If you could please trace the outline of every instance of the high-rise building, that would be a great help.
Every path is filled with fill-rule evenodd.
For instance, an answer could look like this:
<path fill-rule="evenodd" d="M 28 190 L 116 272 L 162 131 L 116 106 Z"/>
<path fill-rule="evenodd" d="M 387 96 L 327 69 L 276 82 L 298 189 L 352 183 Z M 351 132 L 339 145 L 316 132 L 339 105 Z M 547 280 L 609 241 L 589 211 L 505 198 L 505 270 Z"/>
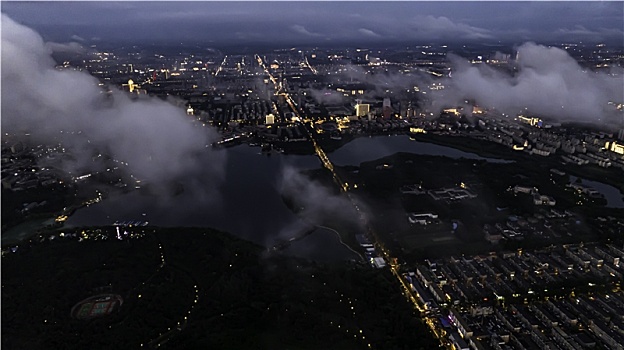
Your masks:
<path fill-rule="evenodd" d="M 392 112 L 391 102 L 389 98 L 384 98 L 383 103 L 383 107 L 382 111 L 384 119 L 390 119 Z"/>
<path fill-rule="evenodd" d="M 127 84 L 129 88 L 129 92 L 133 92 L 136 86 L 135 85 L 132 79 L 129 79 Z"/>
<path fill-rule="evenodd" d="M 415 111 L 411 101 L 409 101 L 407 106 L 406 117 L 410 118 L 415 116 Z"/>
<path fill-rule="evenodd" d="M 370 106 L 369 104 L 365 104 L 359 103 L 355 106 L 356 110 L 356 116 L 359 117 L 363 117 L 367 116 L 370 110 Z"/>

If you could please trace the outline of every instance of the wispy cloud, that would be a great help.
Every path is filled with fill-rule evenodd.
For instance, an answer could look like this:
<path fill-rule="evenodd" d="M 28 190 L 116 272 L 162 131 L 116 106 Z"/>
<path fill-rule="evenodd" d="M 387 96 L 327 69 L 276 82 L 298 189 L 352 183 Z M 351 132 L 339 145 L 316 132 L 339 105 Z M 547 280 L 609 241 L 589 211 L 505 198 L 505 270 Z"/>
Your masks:
<path fill-rule="evenodd" d="M 620 29 L 610 28 L 601 28 L 597 30 L 591 30 L 581 25 L 577 25 L 572 28 L 561 28 L 554 32 L 553 34 L 555 38 L 553 39 L 562 39 L 572 37 L 578 38 L 582 40 L 593 41 L 598 41 L 607 40 L 615 38 L 620 38 L 624 37 L 624 30 Z"/>
<path fill-rule="evenodd" d="M 411 26 L 414 32 L 419 38 L 440 39 L 467 39 L 471 40 L 480 39 L 492 39 L 492 32 L 483 28 L 476 27 L 461 23 L 457 23 L 446 17 L 436 17 L 429 15 L 427 16 L 420 16 L 416 17 Z"/>
<path fill-rule="evenodd" d="M 359 30 L 358 28 L 358 32 L 368 37 L 373 38 L 381 38 L 382 36 L 373 31 L 369 29 L 364 28 L 360 28 Z"/>
<path fill-rule="evenodd" d="M 319 37 L 322 35 L 318 33 L 311 32 L 301 25 L 294 25 L 290 27 L 292 30 L 299 34 L 311 37 Z"/>

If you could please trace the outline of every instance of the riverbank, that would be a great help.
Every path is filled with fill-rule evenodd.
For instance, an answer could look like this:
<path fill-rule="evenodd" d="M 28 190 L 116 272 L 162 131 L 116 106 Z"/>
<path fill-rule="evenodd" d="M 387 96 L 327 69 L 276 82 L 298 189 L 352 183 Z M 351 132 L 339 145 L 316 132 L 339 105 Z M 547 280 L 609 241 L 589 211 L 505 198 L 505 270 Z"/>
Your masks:
<path fill-rule="evenodd" d="M 520 151 L 513 150 L 508 147 L 492 142 L 468 137 L 455 135 L 440 135 L 429 133 L 414 133 L 416 134 L 408 133 L 408 134 L 413 140 L 450 147 L 466 152 L 473 153 L 483 157 L 504 159 L 508 160 L 523 159 L 528 159 L 532 156 Z"/>
<path fill-rule="evenodd" d="M 517 151 L 513 150 L 508 147 L 492 142 L 463 136 L 426 134 L 409 134 L 416 141 L 426 142 L 455 148 L 466 152 L 470 152 L 485 157 L 499 158 L 511 160 L 523 160 L 532 161 L 545 164 L 585 179 L 602 182 L 617 188 L 624 197 L 624 174 L 621 170 L 610 168 L 604 168 L 591 164 L 580 166 L 572 164 L 563 164 L 557 155 L 553 155 L 545 157 L 534 155 L 530 155 L 522 151 Z"/>

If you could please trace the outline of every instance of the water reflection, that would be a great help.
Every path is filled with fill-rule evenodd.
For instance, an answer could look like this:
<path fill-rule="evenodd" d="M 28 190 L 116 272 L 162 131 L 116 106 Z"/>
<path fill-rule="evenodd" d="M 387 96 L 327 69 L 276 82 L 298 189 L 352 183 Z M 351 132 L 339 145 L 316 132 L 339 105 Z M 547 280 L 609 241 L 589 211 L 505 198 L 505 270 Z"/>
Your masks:
<path fill-rule="evenodd" d="M 601 182 L 588 180 L 586 179 L 581 179 L 581 183 L 594 189 L 604 196 L 607 201 L 606 207 L 619 208 L 624 208 L 624 197 L 620 191 L 615 187 Z M 571 183 L 574 183 L 577 179 L 577 177 L 571 175 L 570 178 Z"/>
<path fill-rule="evenodd" d="M 488 158 L 449 147 L 428 143 L 416 141 L 412 141 L 407 135 L 400 135 L 398 136 L 381 136 L 357 138 L 329 155 L 330 160 L 336 165 L 341 166 L 359 166 L 361 162 L 366 162 L 389 156 L 398 152 L 407 152 L 416 154 L 438 156 L 444 156 L 452 158 L 462 158 L 484 160 L 497 163 L 507 163 L 511 161 L 500 159 Z"/>
<path fill-rule="evenodd" d="M 231 233 L 264 246 L 271 246 L 280 240 L 288 239 L 291 229 L 301 224 L 300 219 L 287 208 L 280 195 L 279 187 L 284 166 L 291 166 L 299 170 L 319 168 L 321 163 L 316 156 L 273 154 L 269 156 L 261 155 L 259 148 L 242 145 L 219 151 L 227 153 L 225 180 L 218 186 L 206 182 L 203 187 L 185 188 L 184 192 L 176 196 L 159 196 L 136 192 L 112 195 L 101 203 L 80 209 L 65 223 L 69 226 L 108 225 L 116 221 L 137 220 L 148 221 L 153 225 L 164 226 L 211 227 Z M 358 138 L 328 156 L 338 165 L 358 165 L 363 162 L 391 155 L 397 152 L 410 152 L 419 154 L 445 156 L 456 158 L 484 159 L 498 162 L 502 160 L 484 158 L 477 155 L 438 145 L 412 141 L 406 136 Z M 322 261 L 354 259 L 359 258 L 341 244 L 333 233 L 324 229 L 317 229 L 314 233 L 292 244 L 285 252 Z M 197 174 L 210 180 L 212 172 L 208 156 L 205 163 L 205 174 Z"/>
<path fill-rule="evenodd" d="M 275 154 L 269 157 L 260 154 L 260 149 L 243 145 L 221 151 L 228 152 L 225 181 L 219 186 L 218 191 L 211 191 L 207 193 L 198 193 L 198 189 L 187 190 L 177 196 L 163 197 L 135 192 L 113 196 L 102 203 L 78 210 L 65 224 L 74 226 L 89 225 L 106 225 L 118 220 L 147 220 L 153 225 L 164 226 L 188 226 L 211 227 L 232 233 L 242 238 L 264 245 L 270 244 L 280 231 L 299 219 L 284 205 L 278 190 L 282 166 L 289 165 L 302 169 L 317 168 L 320 162 L 313 156 L 294 156 Z M 205 188 L 210 188 L 212 184 L 206 184 Z"/>

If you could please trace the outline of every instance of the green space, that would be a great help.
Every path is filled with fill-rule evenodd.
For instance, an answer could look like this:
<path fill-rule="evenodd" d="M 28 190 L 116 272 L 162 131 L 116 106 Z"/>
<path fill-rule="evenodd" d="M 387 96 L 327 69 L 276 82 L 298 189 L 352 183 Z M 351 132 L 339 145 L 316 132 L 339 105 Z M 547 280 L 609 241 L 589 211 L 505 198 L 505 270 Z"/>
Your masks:
<path fill-rule="evenodd" d="M 357 186 L 351 190 L 351 194 L 361 199 L 368 208 L 371 223 L 384 242 L 398 257 L 408 261 L 458 254 L 477 254 L 506 249 L 533 248 L 554 244 L 601 240 L 613 238 L 620 232 L 610 221 L 597 221 L 598 216 L 624 218 L 624 209 L 605 208 L 605 199 L 585 197 L 566 187 L 570 179 L 568 175 L 560 176 L 549 171 L 555 166 L 550 162 L 540 162 L 533 158 L 518 157 L 513 163 L 496 163 L 476 160 L 420 155 L 408 153 L 398 153 L 384 158 L 363 163 L 358 167 L 337 167 L 336 171 L 344 181 Z M 523 239 L 515 240 L 504 240 L 498 245 L 487 242 L 484 235 L 484 226 L 500 224 L 504 229 L 510 217 L 519 222 L 519 229 L 527 232 Z M 461 187 L 467 188 L 478 197 L 459 200 L 436 200 L 425 191 Z M 515 186 L 536 187 L 541 194 L 556 198 L 556 206 L 534 205 L 532 195 L 510 191 Z M 422 225 L 408 223 L 407 213 L 432 213 L 438 215 L 440 221 Z M 404 194 L 399 190 L 406 185 L 418 185 L 423 189 L 423 194 Z M 318 171 L 313 175 L 326 184 L 330 182 L 326 173 Z M 568 213 L 564 218 L 551 217 L 551 208 L 561 213 Z"/>
<path fill-rule="evenodd" d="M 90 237 L 79 242 L 77 237 L 52 239 L 39 235 L 20 245 L 16 252 L 3 254 L 2 319 L 2 345 L 7 348 L 42 349 L 86 349 L 135 348 L 142 344 L 174 349 L 212 348 L 221 349 L 264 349 L 285 348 L 308 349 L 362 349 L 371 344 L 372 349 L 432 349 L 437 347 L 437 342 L 412 306 L 400 292 L 390 271 L 372 269 L 355 264 L 322 265 L 307 261 L 268 253 L 265 249 L 227 234 L 204 228 L 135 228 L 141 237 L 122 241 L 114 239 L 114 227 L 65 230 L 65 234 L 77 233 L 79 237 Z M 119 312 L 87 321 L 72 319 L 69 312 L 75 303 L 102 290 L 121 295 L 124 300 Z M 179 324 L 185 315 L 189 319 Z"/>

